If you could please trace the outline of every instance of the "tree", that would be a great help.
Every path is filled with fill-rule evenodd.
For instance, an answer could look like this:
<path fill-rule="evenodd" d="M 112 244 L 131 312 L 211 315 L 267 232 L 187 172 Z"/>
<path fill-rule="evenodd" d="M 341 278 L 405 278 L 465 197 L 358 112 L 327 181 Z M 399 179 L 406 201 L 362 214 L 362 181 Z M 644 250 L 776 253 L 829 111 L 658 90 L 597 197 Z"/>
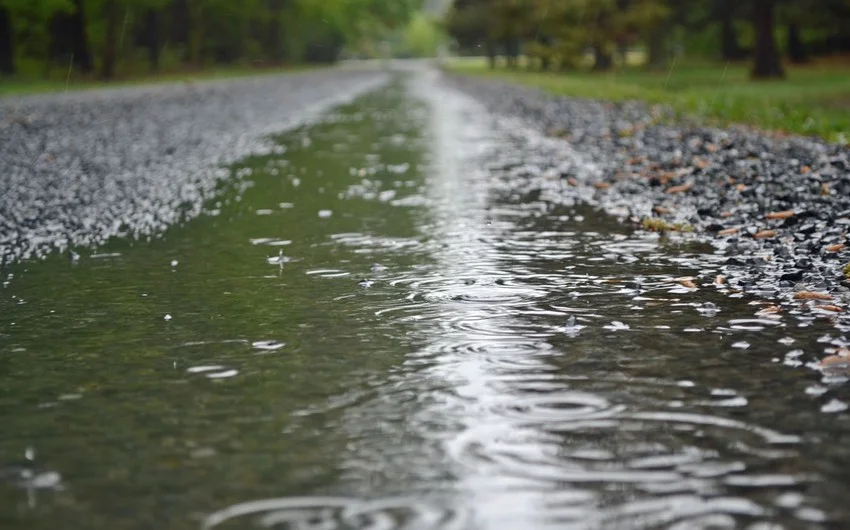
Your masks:
<path fill-rule="evenodd" d="M 104 10 L 106 21 L 106 37 L 104 47 L 104 51 L 101 77 L 106 80 L 114 79 L 117 57 L 117 39 L 119 19 L 118 6 L 118 0 L 105 0 Z"/>
<path fill-rule="evenodd" d="M 774 16 L 775 0 L 752 0 L 752 17 L 755 36 L 754 51 L 754 60 L 751 74 L 754 79 L 784 78 L 784 71 L 774 33 L 775 29 Z"/>
<path fill-rule="evenodd" d="M 10 75 L 15 73 L 14 54 L 14 45 L 12 19 L 9 9 L 3 5 L 0 5 L 0 74 L 6 74 Z"/>

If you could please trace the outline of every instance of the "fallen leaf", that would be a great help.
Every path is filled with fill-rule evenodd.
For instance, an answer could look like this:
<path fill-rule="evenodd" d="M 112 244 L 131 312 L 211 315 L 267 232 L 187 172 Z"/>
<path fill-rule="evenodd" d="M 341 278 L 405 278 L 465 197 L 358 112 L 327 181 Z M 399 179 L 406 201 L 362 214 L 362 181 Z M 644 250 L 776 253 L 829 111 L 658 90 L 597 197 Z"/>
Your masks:
<path fill-rule="evenodd" d="M 763 230 L 755 233 L 753 236 L 756 239 L 762 239 L 771 238 L 776 236 L 776 231 L 774 230 Z"/>
<path fill-rule="evenodd" d="M 826 246 L 826 251 L 829 252 L 838 252 L 842 250 L 845 246 L 845 245 L 840 243 L 838 244 L 831 245 L 827 247 Z"/>
<path fill-rule="evenodd" d="M 604 182 L 598 182 L 593 184 L 593 186 L 597 189 L 606 189 L 610 187 L 610 183 Z"/>
<path fill-rule="evenodd" d="M 840 307 L 835 305 L 828 304 L 826 305 L 820 305 L 815 307 L 818 309 L 834 312 L 843 312 L 843 308 Z"/>
<path fill-rule="evenodd" d="M 736 190 L 739 192 L 743 192 L 747 187 L 745 184 L 741 183 L 736 186 Z"/>
<path fill-rule="evenodd" d="M 826 367 L 839 364 L 847 364 L 850 360 L 845 357 L 837 355 L 831 355 L 821 360 L 820 365 L 822 367 Z"/>
<path fill-rule="evenodd" d="M 653 209 L 655 213 L 662 215 L 671 213 L 672 210 L 669 208 L 661 206 L 657 206 Z"/>
<path fill-rule="evenodd" d="M 718 231 L 718 235 L 721 236 L 733 235 L 739 232 L 739 228 L 735 227 L 730 227 L 732 228 L 728 228 Z"/>
<path fill-rule="evenodd" d="M 770 305 L 772 306 L 765 307 L 758 311 L 756 314 L 757 315 L 776 314 L 781 312 L 781 308 L 780 307 L 775 305 Z"/>
<path fill-rule="evenodd" d="M 734 215 L 733 212 L 729 211 L 725 211 L 720 213 L 720 217 L 726 218 L 730 217 Z"/>
<path fill-rule="evenodd" d="M 705 159 L 700 158 L 695 156 L 692 160 L 692 164 L 696 167 L 703 170 L 711 166 L 711 162 Z"/>
<path fill-rule="evenodd" d="M 794 299 L 799 300 L 823 300 L 827 301 L 834 300 L 832 296 L 826 293 L 815 292 L 811 291 L 800 291 L 794 294 Z"/>
<path fill-rule="evenodd" d="M 826 196 L 830 195 L 830 188 L 828 184 L 824 182 L 821 186 L 821 195 Z"/>
<path fill-rule="evenodd" d="M 711 153 L 713 153 L 717 152 L 720 148 L 717 144 L 711 143 L 707 143 L 705 146 L 707 151 Z"/>
<path fill-rule="evenodd" d="M 765 218 L 773 220 L 785 219 L 789 218 L 795 215 L 795 211 L 791 210 L 785 210 L 787 211 L 772 212 L 767 214 Z"/>
<path fill-rule="evenodd" d="M 693 183 L 685 183 L 687 184 L 678 185 L 670 187 L 665 190 L 665 193 L 671 194 L 678 193 L 686 192 L 693 187 Z"/>
<path fill-rule="evenodd" d="M 715 279 L 715 283 L 718 285 L 722 285 L 726 284 L 726 280 L 725 276 L 721 275 L 718 275 Z"/>
<path fill-rule="evenodd" d="M 678 283 L 687 288 L 693 289 L 697 289 L 698 287 L 692 280 L 688 279 L 679 279 Z"/>
<path fill-rule="evenodd" d="M 807 174 L 811 172 L 811 168 L 809 166 L 805 165 L 801 167 L 800 172 L 803 174 Z"/>

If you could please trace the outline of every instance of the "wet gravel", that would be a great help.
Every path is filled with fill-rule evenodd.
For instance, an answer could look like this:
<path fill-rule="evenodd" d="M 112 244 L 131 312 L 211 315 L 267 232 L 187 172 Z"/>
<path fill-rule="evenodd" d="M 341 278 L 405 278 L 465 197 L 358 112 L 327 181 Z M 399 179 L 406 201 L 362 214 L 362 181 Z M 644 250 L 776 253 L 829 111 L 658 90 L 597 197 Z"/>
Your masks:
<path fill-rule="evenodd" d="M 560 179 L 562 188 L 590 188 L 592 201 L 627 222 L 677 238 L 709 242 L 723 265 L 723 278 L 701 278 L 702 283 L 723 282 L 734 292 L 749 292 L 765 298 L 783 299 L 846 322 L 845 310 L 850 301 L 850 283 L 842 270 L 850 263 L 850 150 L 808 138 L 770 136 L 742 128 L 719 129 L 672 121 L 670 111 L 637 103 L 618 104 L 549 95 L 535 89 L 448 74 L 449 82 L 480 100 L 495 112 L 519 118 L 550 136 L 565 140 L 577 156 L 541 158 L 530 164 L 519 156 L 503 168 L 522 173 L 549 173 Z M 694 233 L 672 233 L 675 228 Z"/>
<path fill-rule="evenodd" d="M 330 106 L 344 102 L 386 81 L 386 74 L 367 70 L 338 69 L 198 83 L 185 83 L 0 99 L 0 264 L 41 257 L 58 250 L 74 256 L 73 247 L 96 247 L 114 236 L 150 237 L 171 225 L 199 215 L 221 181 L 232 176 L 228 165 L 247 155 L 281 149 L 268 137 L 308 121 Z"/>

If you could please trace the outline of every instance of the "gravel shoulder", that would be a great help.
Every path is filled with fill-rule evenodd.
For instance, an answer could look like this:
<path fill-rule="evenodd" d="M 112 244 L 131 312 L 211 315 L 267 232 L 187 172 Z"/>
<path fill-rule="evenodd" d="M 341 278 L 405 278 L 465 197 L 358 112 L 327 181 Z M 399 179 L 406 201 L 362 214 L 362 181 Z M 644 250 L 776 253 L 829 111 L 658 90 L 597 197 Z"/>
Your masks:
<path fill-rule="evenodd" d="M 95 247 L 116 236 L 146 238 L 173 224 L 200 215 L 205 201 L 214 195 L 217 183 L 232 176 L 228 165 L 248 155 L 261 154 L 277 148 L 268 137 L 312 120 L 325 110 L 375 88 L 387 81 L 387 75 L 373 69 L 336 69 L 195 83 L 182 83 L 3 98 L 0 103 L 0 264 L 41 258 L 54 251 L 65 252 L 74 247 Z"/>
<path fill-rule="evenodd" d="M 741 128 L 717 129 L 683 123 L 671 124 L 667 110 L 638 103 L 617 104 L 548 95 L 535 89 L 445 73 L 450 84 L 475 97 L 494 112 L 518 118 L 550 136 L 564 138 L 586 164 L 579 166 L 574 161 L 553 159 L 532 170 L 559 176 L 564 187 L 590 188 L 594 202 L 626 223 L 680 237 L 710 243 L 723 264 L 721 278 L 700 278 L 701 283 L 722 282 L 733 292 L 748 292 L 762 298 L 787 301 L 788 305 L 835 319 L 838 326 L 850 328 L 846 312 L 850 301 L 850 281 L 843 269 L 850 264 L 850 157 L 848 149 L 801 137 L 772 137 Z"/>

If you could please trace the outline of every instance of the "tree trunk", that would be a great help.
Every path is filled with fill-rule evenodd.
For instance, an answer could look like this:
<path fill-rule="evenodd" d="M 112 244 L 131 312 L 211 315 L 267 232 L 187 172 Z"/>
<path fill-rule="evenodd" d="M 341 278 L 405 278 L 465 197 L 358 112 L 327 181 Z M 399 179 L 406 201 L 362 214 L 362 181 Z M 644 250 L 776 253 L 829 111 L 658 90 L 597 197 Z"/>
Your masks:
<path fill-rule="evenodd" d="M 794 63 L 804 63 L 808 61 L 808 54 L 800 36 L 800 32 L 798 24 L 794 23 L 789 23 L 787 27 L 787 46 L 789 59 Z"/>
<path fill-rule="evenodd" d="M 112 80 L 115 76 L 115 71 L 117 51 L 117 41 L 119 18 L 117 0 L 106 0 L 105 9 L 106 28 L 105 35 L 104 51 L 101 77 L 105 80 Z"/>
<path fill-rule="evenodd" d="M 189 3 L 190 8 L 189 17 L 189 62 L 198 67 L 201 67 L 203 63 L 203 48 L 204 30 L 203 7 L 199 1 L 195 0 Z"/>
<path fill-rule="evenodd" d="M 611 53 L 606 50 L 602 44 L 594 46 L 594 60 L 593 71 L 609 71 L 613 65 L 613 59 Z"/>
<path fill-rule="evenodd" d="M 496 68 L 496 51 L 494 43 L 492 41 L 488 40 L 485 45 L 487 54 L 489 67 L 491 70 Z"/>
<path fill-rule="evenodd" d="M 169 10 L 168 23 L 168 34 L 169 44 L 174 44 L 182 46 L 182 59 L 185 64 L 191 61 L 189 46 L 191 26 L 189 6 L 186 0 L 173 0 Z"/>
<path fill-rule="evenodd" d="M 84 9 L 84 0 L 73 0 L 75 9 L 71 19 L 71 34 L 73 42 L 72 46 L 74 63 L 82 73 L 91 73 L 93 70 L 93 64 L 86 28 L 86 21 Z"/>
<path fill-rule="evenodd" d="M 0 74 L 4 74 L 11 75 L 15 73 L 14 54 L 14 46 L 12 20 L 7 8 L 0 6 Z"/>
<path fill-rule="evenodd" d="M 157 72 L 159 69 L 159 63 L 161 48 L 161 39 L 159 18 L 159 13 L 157 9 L 152 8 L 147 11 L 145 16 L 144 27 L 144 38 L 152 71 Z"/>
<path fill-rule="evenodd" d="M 754 0 L 753 7 L 753 25 L 755 36 L 754 63 L 751 74 L 754 79 L 784 78 L 784 70 L 774 36 L 774 0 Z"/>
<path fill-rule="evenodd" d="M 647 69 L 656 71 L 665 69 L 667 60 L 665 45 L 665 28 L 663 24 L 659 24 L 649 31 L 647 46 L 648 50 Z"/>
<path fill-rule="evenodd" d="M 267 33 L 266 46 L 267 48 L 266 53 L 273 63 L 279 63 L 283 61 L 282 37 L 281 32 L 282 22 L 279 8 L 275 6 L 270 9 Z"/>
<path fill-rule="evenodd" d="M 504 43 L 505 53 L 508 65 L 508 67 L 512 69 L 516 69 L 518 65 L 519 45 L 518 39 L 511 37 L 506 39 Z"/>
<path fill-rule="evenodd" d="M 743 59 L 745 54 L 739 43 L 737 31 L 735 27 L 733 14 L 731 10 L 730 6 L 723 6 L 720 13 L 721 17 L 721 58 L 725 61 L 735 61 Z"/>

